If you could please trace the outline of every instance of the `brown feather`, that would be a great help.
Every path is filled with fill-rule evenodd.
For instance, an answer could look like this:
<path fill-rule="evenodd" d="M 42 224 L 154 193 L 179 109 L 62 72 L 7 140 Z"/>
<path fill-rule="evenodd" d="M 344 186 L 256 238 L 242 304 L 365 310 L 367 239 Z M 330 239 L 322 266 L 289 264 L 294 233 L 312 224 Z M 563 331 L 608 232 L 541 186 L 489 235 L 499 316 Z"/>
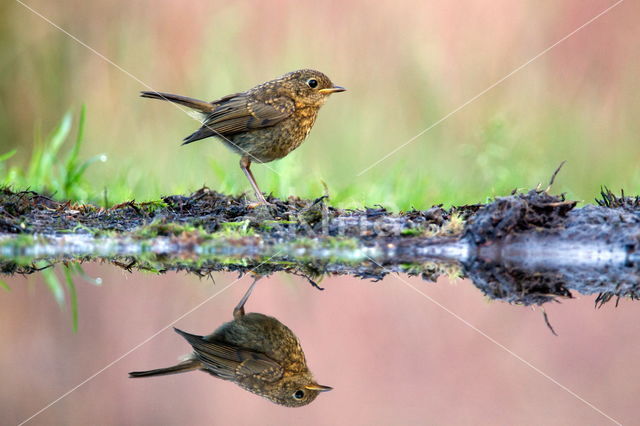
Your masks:
<path fill-rule="evenodd" d="M 176 332 L 186 339 L 193 348 L 196 355 L 202 363 L 204 368 L 215 375 L 228 380 L 236 379 L 243 376 L 259 377 L 264 380 L 269 381 L 274 381 L 282 377 L 283 371 L 282 367 L 276 362 L 264 354 L 250 350 L 236 347 L 225 343 L 206 340 L 201 336 L 194 335 L 175 328 Z"/>
<path fill-rule="evenodd" d="M 154 376 L 161 375 L 165 375 L 181 373 L 190 371 L 202 368 L 202 363 L 198 360 L 190 359 L 178 364 L 170 367 L 144 371 L 130 372 L 128 376 L 133 378 Z"/>
<path fill-rule="evenodd" d="M 188 137 L 184 139 L 183 145 L 212 136 L 225 136 L 257 129 L 273 126 L 291 115 L 295 109 L 293 101 L 287 98 L 278 98 L 273 100 L 269 104 L 256 100 L 245 94 L 241 94 L 214 102 L 215 108 L 206 118 L 202 127 Z"/>
<path fill-rule="evenodd" d="M 190 108 L 198 110 L 204 113 L 208 113 L 214 110 L 214 105 L 208 102 L 184 96 L 166 93 L 147 91 L 141 91 L 141 97 L 153 99 L 165 100 L 170 102 L 180 104 Z"/>

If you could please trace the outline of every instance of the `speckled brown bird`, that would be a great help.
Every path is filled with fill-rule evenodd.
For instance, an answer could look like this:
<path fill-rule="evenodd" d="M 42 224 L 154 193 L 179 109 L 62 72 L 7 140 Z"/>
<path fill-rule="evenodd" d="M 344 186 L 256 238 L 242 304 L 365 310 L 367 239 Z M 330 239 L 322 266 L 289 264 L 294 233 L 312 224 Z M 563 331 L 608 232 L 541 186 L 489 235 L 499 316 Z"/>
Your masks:
<path fill-rule="evenodd" d="M 308 135 L 317 117 L 318 112 L 330 94 L 345 91 L 345 88 L 334 85 L 326 75 L 316 70 L 303 69 L 288 73 L 278 78 L 259 85 L 247 91 L 228 95 L 212 102 L 208 102 L 173 94 L 145 91 L 140 93 L 142 97 L 165 100 L 185 106 L 195 110 L 202 120 L 202 127 L 184 139 L 183 145 L 213 136 L 220 138 L 226 145 L 241 156 L 240 166 L 251 184 L 260 202 L 267 203 L 256 182 L 250 169 L 251 162 L 265 163 L 284 157 L 299 146 Z"/>
<path fill-rule="evenodd" d="M 276 404 L 292 407 L 304 406 L 312 402 L 320 392 L 328 391 L 333 388 L 317 384 L 307 366 L 305 356 L 298 339 L 291 330 L 275 318 L 258 313 L 245 314 L 244 305 L 249 297 L 257 281 L 256 279 L 233 311 L 234 320 L 224 324 L 208 336 L 193 335 L 177 329 L 174 330 L 186 339 L 195 351 L 179 364 L 166 368 L 129 373 L 130 377 L 144 377 L 180 373 L 195 370 L 202 370 L 216 377 L 234 382 L 244 389 L 268 399 Z"/>

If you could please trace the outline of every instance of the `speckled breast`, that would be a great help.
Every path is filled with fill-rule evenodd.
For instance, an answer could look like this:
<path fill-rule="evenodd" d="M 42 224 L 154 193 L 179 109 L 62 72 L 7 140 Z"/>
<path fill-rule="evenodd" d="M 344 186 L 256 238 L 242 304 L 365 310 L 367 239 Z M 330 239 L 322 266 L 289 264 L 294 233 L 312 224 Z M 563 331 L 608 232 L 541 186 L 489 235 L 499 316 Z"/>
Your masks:
<path fill-rule="evenodd" d="M 229 141 L 225 141 L 226 145 L 239 154 L 249 156 L 252 161 L 257 162 L 268 162 L 282 158 L 295 149 L 299 147 L 306 138 L 314 124 L 317 114 L 317 109 L 314 110 L 310 108 L 302 111 L 296 111 L 295 115 L 284 120 L 274 126 L 267 128 L 257 129 L 252 131 L 230 136 Z"/>

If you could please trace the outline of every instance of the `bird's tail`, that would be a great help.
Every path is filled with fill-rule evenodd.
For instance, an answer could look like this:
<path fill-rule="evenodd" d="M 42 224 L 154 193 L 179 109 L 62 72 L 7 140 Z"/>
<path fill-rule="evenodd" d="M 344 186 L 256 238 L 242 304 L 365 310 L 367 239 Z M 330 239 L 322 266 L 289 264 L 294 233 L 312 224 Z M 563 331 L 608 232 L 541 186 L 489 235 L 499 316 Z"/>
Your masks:
<path fill-rule="evenodd" d="M 150 91 L 141 91 L 141 97 L 163 100 L 178 104 L 206 113 L 211 112 L 214 108 L 212 104 L 208 102 L 200 100 L 179 95 L 158 92 Z"/>
<path fill-rule="evenodd" d="M 192 359 L 188 359 L 176 365 L 170 367 L 144 371 L 130 372 L 129 375 L 130 378 L 146 377 L 164 375 L 174 374 L 186 372 L 199 369 L 202 367 L 202 363 L 200 361 Z"/>

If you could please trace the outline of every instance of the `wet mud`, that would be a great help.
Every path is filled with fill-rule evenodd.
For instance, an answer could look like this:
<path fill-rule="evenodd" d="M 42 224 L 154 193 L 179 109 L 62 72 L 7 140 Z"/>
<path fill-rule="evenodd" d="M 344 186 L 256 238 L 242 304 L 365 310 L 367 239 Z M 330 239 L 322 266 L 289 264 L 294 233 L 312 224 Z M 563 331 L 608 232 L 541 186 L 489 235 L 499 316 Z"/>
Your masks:
<path fill-rule="evenodd" d="M 571 298 L 571 290 L 583 294 L 599 294 L 596 303 L 600 304 L 614 297 L 637 298 L 640 293 L 640 255 L 638 251 L 640 239 L 640 213 L 638 197 L 617 197 L 608 190 L 603 190 L 597 204 L 575 209 L 576 203 L 561 196 L 552 196 L 544 192 L 536 191 L 499 198 L 479 211 L 468 221 L 464 237 L 474 244 L 473 256 L 463 263 L 467 276 L 490 298 L 525 304 L 539 304 L 559 298 Z"/>
<path fill-rule="evenodd" d="M 210 233 L 221 230 L 224 224 L 248 221 L 248 226 L 267 238 L 285 238 L 293 234 L 298 237 L 323 235 L 332 236 L 355 236 L 359 238 L 374 238 L 382 234 L 407 234 L 416 233 L 429 227 L 443 227 L 454 213 L 465 219 L 478 209 L 480 205 L 456 207 L 446 210 L 439 205 L 425 211 L 416 210 L 395 214 L 380 206 L 354 210 L 336 208 L 326 205 L 324 196 L 314 200 L 305 200 L 290 196 L 286 201 L 269 196 L 270 206 L 257 206 L 242 196 L 229 196 L 204 188 L 188 196 L 177 195 L 165 197 L 157 201 L 138 203 L 133 201 L 106 208 L 91 205 L 56 201 L 46 196 L 29 191 L 14 192 L 7 188 L 0 190 L 0 233 L 57 235 L 70 233 L 99 235 L 107 233 L 121 233 L 139 231 L 146 226 L 154 225 L 158 235 L 167 235 L 188 226 Z"/>
<path fill-rule="evenodd" d="M 377 281 L 392 272 L 418 275 L 433 282 L 441 275 L 470 278 L 479 289 L 490 298 L 528 305 L 573 297 L 571 293 L 598 294 L 597 305 L 619 297 L 637 298 L 640 293 L 640 202 L 638 197 L 618 196 L 605 189 L 595 205 L 578 207 L 576 202 L 538 189 L 497 198 L 490 203 L 444 208 L 438 205 L 424 211 L 390 212 L 380 206 L 358 209 L 339 209 L 328 205 L 324 197 L 314 200 L 269 198 L 270 206 L 255 206 L 242 197 L 231 197 L 204 188 L 188 196 L 169 196 L 157 201 L 144 203 L 129 202 L 108 208 L 62 202 L 34 192 L 13 192 L 7 188 L 0 192 L 0 267 L 3 273 L 31 273 L 55 263 L 95 261 L 108 262 L 128 270 L 142 269 L 161 273 L 172 270 L 206 275 L 215 271 L 250 272 L 265 275 L 280 271 L 305 276 L 314 286 L 327 274 L 345 274 Z"/>

